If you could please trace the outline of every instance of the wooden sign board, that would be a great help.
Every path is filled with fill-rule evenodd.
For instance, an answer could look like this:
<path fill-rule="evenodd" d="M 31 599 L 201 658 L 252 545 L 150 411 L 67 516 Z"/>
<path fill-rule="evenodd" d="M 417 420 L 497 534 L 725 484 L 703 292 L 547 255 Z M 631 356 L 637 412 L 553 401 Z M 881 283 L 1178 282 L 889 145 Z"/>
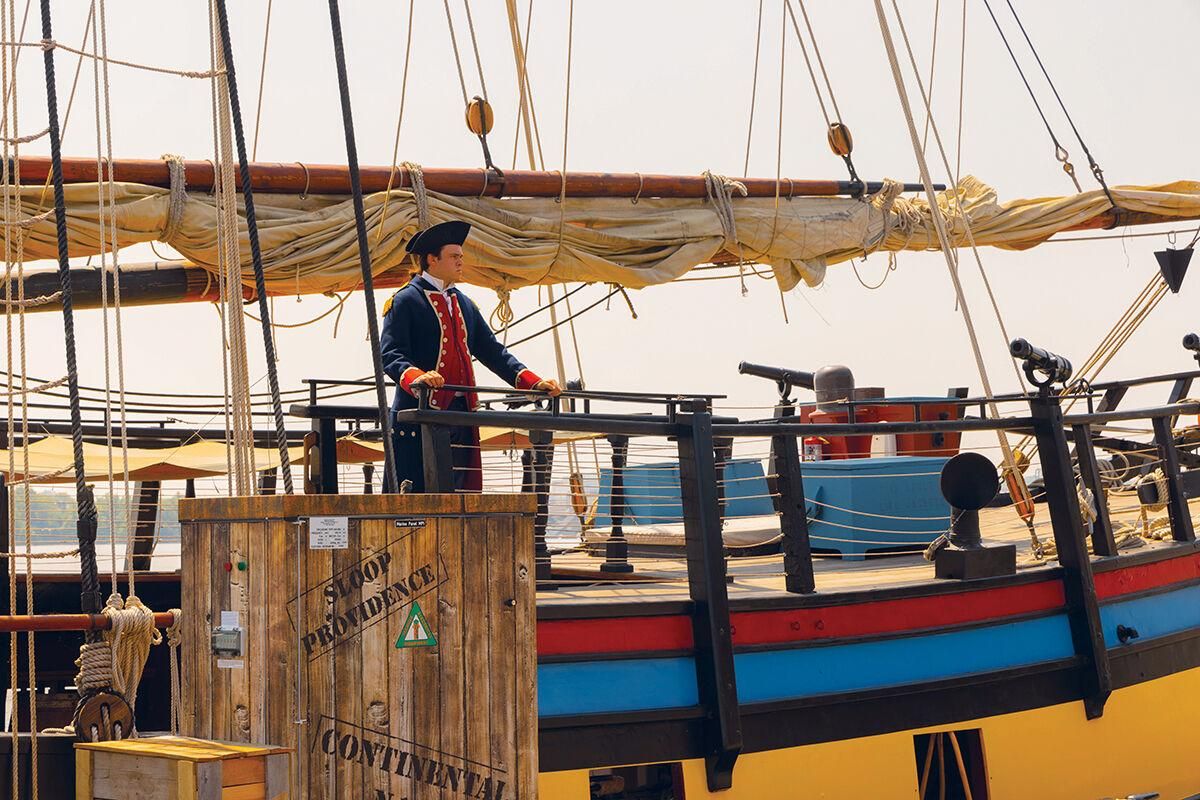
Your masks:
<path fill-rule="evenodd" d="M 310 495 L 181 500 L 183 623 L 182 728 L 186 735 L 295 748 L 292 795 L 316 800 L 533 799 L 536 791 L 537 739 L 532 497 L 517 495 Z"/>

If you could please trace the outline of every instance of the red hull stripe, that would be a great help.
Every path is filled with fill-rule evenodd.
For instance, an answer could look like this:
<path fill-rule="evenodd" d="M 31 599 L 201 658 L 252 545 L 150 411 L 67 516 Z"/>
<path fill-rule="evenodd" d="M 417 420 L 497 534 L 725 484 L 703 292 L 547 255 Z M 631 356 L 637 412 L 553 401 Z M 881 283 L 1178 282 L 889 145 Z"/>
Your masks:
<path fill-rule="evenodd" d="M 1136 593 L 1176 583 L 1200 579 L 1200 553 L 1191 556 L 1177 558 L 1095 574 L 1095 584 L 1098 597 L 1103 599 Z"/>
<path fill-rule="evenodd" d="M 837 606 L 733 613 L 732 618 L 734 646 L 774 644 L 886 634 L 974 623 L 1058 609 L 1065 604 L 1061 583 L 1052 580 L 1019 586 Z M 593 619 L 547 620 L 538 622 L 538 655 L 543 656 L 626 653 L 689 650 L 693 645 L 690 620 L 682 615 Z M 1097 595 L 1103 600 L 1200 578 L 1200 554 L 1190 556 L 1096 574 Z"/>

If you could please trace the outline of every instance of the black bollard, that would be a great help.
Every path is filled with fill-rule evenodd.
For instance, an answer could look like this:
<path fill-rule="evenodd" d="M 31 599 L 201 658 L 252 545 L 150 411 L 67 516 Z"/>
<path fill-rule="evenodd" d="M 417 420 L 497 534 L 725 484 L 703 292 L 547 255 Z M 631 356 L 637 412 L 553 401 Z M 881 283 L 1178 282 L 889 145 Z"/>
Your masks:
<path fill-rule="evenodd" d="M 951 525 L 947 544 L 936 551 L 934 558 L 936 578 L 969 579 L 1015 574 L 1016 560 L 1016 547 L 1012 544 L 984 546 L 979 525 L 979 510 L 987 505 L 997 494 L 999 487 L 999 474 L 991 461 L 979 453 L 968 452 L 956 455 L 945 464 L 941 472 L 940 487 L 943 495 L 951 507 Z"/>

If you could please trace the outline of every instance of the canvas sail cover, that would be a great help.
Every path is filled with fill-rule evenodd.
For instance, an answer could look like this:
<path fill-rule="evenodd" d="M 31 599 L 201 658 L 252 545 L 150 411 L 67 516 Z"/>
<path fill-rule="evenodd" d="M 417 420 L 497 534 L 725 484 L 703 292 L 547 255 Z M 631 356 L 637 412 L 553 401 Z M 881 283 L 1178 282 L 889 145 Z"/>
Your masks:
<path fill-rule="evenodd" d="M 587 199 L 475 198 L 427 194 L 430 224 L 458 218 L 472 223 L 473 232 L 466 244 L 467 282 L 497 289 L 566 282 L 606 282 L 636 288 L 670 282 L 723 253 L 769 266 L 781 290 L 822 283 L 827 267 L 873 251 L 930 250 L 939 245 L 926 198 L 899 196 L 899 185 L 888 181 L 880 193 L 861 199 L 839 197 L 696 199 Z M 322 293 L 356 288 L 361 281 L 352 204 L 348 197 L 257 193 L 255 202 L 268 291 Z M 967 246 L 967 224 L 977 244 L 1024 250 L 1110 209 L 1108 198 L 1099 190 L 1074 195 L 1000 202 L 991 186 L 967 176 L 957 187 L 937 194 L 955 246 Z M 121 247 L 146 241 L 165 241 L 193 263 L 215 275 L 218 267 L 215 195 L 168 190 L 129 182 L 115 185 L 117 243 Z M 417 203 L 409 189 L 366 196 L 366 218 L 375 274 L 410 269 L 403 246 L 418 229 Z M 23 235 L 25 260 L 56 258 L 56 238 L 49 193 L 40 185 L 21 186 L 22 210 L 7 220 L 2 232 L 14 240 Z M 1200 182 L 1181 181 L 1162 185 L 1113 187 L 1113 196 L 1122 211 L 1183 218 L 1200 218 Z M 101 242 L 97 184 L 66 185 L 69 247 L 72 257 L 97 254 Z M 242 282 L 254 286 L 242 209 Z M 732 210 L 732 225 L 722 224 L 721 203 Z"/>

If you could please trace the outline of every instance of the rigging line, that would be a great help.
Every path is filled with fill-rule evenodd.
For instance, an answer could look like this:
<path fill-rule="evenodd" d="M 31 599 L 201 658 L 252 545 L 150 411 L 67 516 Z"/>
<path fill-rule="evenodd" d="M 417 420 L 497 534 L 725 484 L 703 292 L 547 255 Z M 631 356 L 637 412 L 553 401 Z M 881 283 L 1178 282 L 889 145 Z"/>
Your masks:
<path fill-rule="evenodd" d="M 759 0 L 756 31 L 756 39 L 749 116 L 744 165 L 742 175 L 749 175 L 749 164 L 756 99 L 759 66 L 762 34 L 763 0 Z"/>
<path fill-rule="evenodd" d="M 900 101 L 930 208 L 932 220 L 938 233 L 941 247 L 964 321 L 985 394 L 989 397 L 993 395 L 991 383 L 963 288 L 957 271 L 957 260 L 950 244 L 945 220 L 933 189 L 928 163 L 920 143 L 909 99 L 882 0 L 874 0 L 879 25 L 893 78 Z M 1002 431 L 997 431 L 1006 469 L 1016 471 L 1015 460 L 1006 437 Z M 989 403 L 992 416 L 998 416 L 998 409 L 994 401 Z M 1035 549 L 1039 546 L 1035 531 L 1031 528 L 1030 532 Z M 941 150 L 940 137 L 934 124 L 935 139 Z M 919 84 L 919 72 L 916 77 Z"/>
<path fill-rule="evenodd" d="M 466 14 L 471 42 L 477 67 L 483 97 L 485 101 L 488 101 L 488 95 L 477 39 L 473 22 L 473 18 L 469 0 L 463 0 L 463 2 Z"/>
<path fill-rule="evenodd" d="M 251 160 L 256 162 L 262 113 L 269 40 L 273 0 L 267 0 L 267 6 L 264 29 L 264 34 L 257 102 Z"/>
<path fill-rule="evenodd" d="M 931 100 L 922 83 L 915 56 L 897 0 L 891 0 L 920 95 L 933 132 L 937 150 L 945 170 L 948 174 L 950 170 L 949 159 L 940 135 L 940 130 L 932 113 Z M 957 204 L 958 195 L 956 191 L 955 196 L 958 219 L 962 222 L 964 232 L 983 283 L 992 309 L 1005 342 L 1011 341 L 1005 322 L 978 249 L 968 217 Z M 1015 360 L 1009 360 L 1017 381 L 1017 386 L 1021 386 L 1021 376 Z M 955 265 L 956 275 L 959 264 L 958 254 L 955 250 L 953 260 Z M 1007 443 L 1007 438 L 1002 432 L 998 433 Z M 940 208 L 936 216 L 941 217 Z M 945 233 L 944 226 L 941 233 Z"/>
<path fill-rule="evenodd" d="M 933 95 L 937 52 L 940 14 L 940 0 L 935 0 L 935 5 L 933 18 L 931 52 L 929 71 L 929 77 L 927 82 L 928 90 L 931 100 Z M 927 113 L 922 138 L 922 148 L 927 149 L 931 115 Z"/>
<path fill-rule="evenodd" d="M 399 488 L 391 432 L 392 428 L 382 366 L 377 310 L 375 305 L 371 256 L 367 236 L 364 207 L 348 82 L 338 0 L 329 0 L 329 10 L 347 154 L 347 165 L 350 177 L 364 297 L 373 365 L 375 389 L 384 448 L 385 474 L 393 491 Z M 455 51 L 457 60 L 457 45 Z"/>
<path fill-rule="evenodd" d="M 804 18 L 815 56 L 834 110 L 834 117 L 839 125 L 844 125 L 832 86 L 823 62 L 823 58 L 808 16 L 804 0 L 797 0 Z M 816 94 L 829 131 L 833 131 L 833 126 L 821 95 L 816 75 L 791 5 L 791 0 L 785 0 L 785 7 L 790 17 Z M 851 155 L 847 153 L 841 157 L 847 169 L 852 183 L 861 186 L 862 182 L 857 173 Z"/>
<path fill-rule="evenodd" d="M 275 352 L 256 217 L 236 79 L 225 0 L 217 0 L 221 39 L 232 118 L 241 174 L 245 178 L 242 182 L 244 207 L 263 336 L 269 387 L 272 397 L 273 412 L 285 493 L 291 496 L 294 490 L 279 388 Z"/>
<path fill-rule="evenodd" d="M 215 76 L 212 71 L 203 71 L 187 70 L 137 63 L 119 59 L 109 58 L 110 63 L 141 70 L 180 77 L 199 79 L 208 79 Z M 87 58 L 96 58 L 81 48 L 75 48 L 52 39 L 43 37 L 42 41 L 36 42 L 12 41 L 0 42 L 0 46 L 17 48 L 34 47 L 47 51 L 58 49 Z"/>
<path fill-rule="evenodd" d="M 109 206 L 109 228 L 114 284 L 115 327 L 117 352 L 118 386 L 122 430 L 120 438 L 124 479 L 123 484 L 126 496 L 127 554 L 132 551 L 133 519 L 129 499 L 128 437 L 125 425 L 126 419 L 126 403 L 120 269 L 117 232 L 116 189 L 113 171 L 113 158 L 111 114 L 111 99 L 107 37 L 105 0 L 100 0 L 100 14 L 99 23 L 102 64 L 106 150 L 108 169 L 107 183 Z M 136 597 L 136 587 L 131 558 L 129 562 L 128 593 L 130 597 Z"/>
<path fill-rule="evenodd" d="M 569 299 L 571 292 L 567 291 L 565 285 L 563 298 L 566 302 L 566 308 L 568 315 L 569 328 L 573 345 L 576 361 L 578 378 L 581 386 L 586 388 L 586 382 L 578 340 L 575 327 L 573 311 Z M 598 450 L 596 439 L 592 437 L 591 442 L 595 471 L 598 482 L 601 472 Z"/>
<path fill-rule="evenodd" d="M 545 162 L 536 108 L 532 92 L 532 86 L 527 67 L 528 54 L 531 43 L 531 29 L 534 0 L 530 0 L 527 12 L 526 27 L 523 42 L 523 48 L 524 52 L 522 62 L 525 87 L 528 100 L 528 105 L 533 125 L 533 133 L 538 155 L 539 169 L 545 171 Z"/>
<path fill-rule="evenodd" d="M 964 126 L 965 65 L 968 0 L 962 0 L 962 20 L 960 46 L 958 113 L 956 156 L 954 178 L 955 187 L 959 185 L 961 173 L 962 137 Z"/>
<path fill-rule="evenodd" d="M 381 242 L 384 232 L 384 224 L 387 218 L 391 196 L 392 182 L 397 171 L 399 146 L 407 94 L 407 84 L 411 53 L 413 22 L 415 6 L 415 0 L 410 0 L 408 14 L 406 39 L 399 105 L 389 178 L 383 201 L 376 240 L 376 247 Z"/>
<path fill-rule="evenodd" d="M 1000 36 L 1011 59 L 1018 72 L 1055 148 L 1055 157 L 1062 165 L 1063 171 L 1069 176 L 1078 192 L 1083 192 L 1075 173 L 1074 167 L 1069 159 L 1069 153 L 1056 136 L 1023 70 L 988 0 L 983 0 L 995 27 Z"/>
<path fill-rule="evenodd" d="M 819 67 L 835 113 L 835 117 L 839 123 L 843 121 L 833 88 L 824 64 L 820 49 L 808 16 L 804 0 L 797 0 L 808 32 Z M 789 1 L 789 11 L 792 15 L 793 24 L 795 24 L 795 17 L 791 10 Z"/>
<path fill-rule="evenodd" d="M 515 347 L 554 330 L 555 328 L 575 319 L 602 304 L 615 295 L 621 292 L 621 287 L 618 287 L 586 307 L 555 323 L 511 344 L 510 347 Z"/>
<path fill-rule="evenodd" d="M 19 174 L 19 144 L 8 140 L 10 87 L 13 112 L 16 117 L 15 53 L 13 58 L 14 78 L 10 86 L 8 78 L 9 51 L 5 48 L 0 54 L 0 72 L 5 88 L 3 115 L 0 126 L 5 136 L 3 144 L 4 158 L 0 170 L 3 180 L 3 211 L 6 219 L 10 214 L 10 204 L 15 188 L 15 181 L 10 181 L 10 166 Z M 4 236 L 6 295 L 5 313 L 8 365 L 13 364 L 12 288 L 11 281 L 13 266 L 10 237 Z M 19 281 L 17 306 L 22 324 L 20 331 L 23 356 L 25 351 L 24 322 L 24 290 L 23 237 L 18 236 L 17 268 Z M 9 636 L 10 644 L 10 686 L 13 698 L 18 696 L 18 636 Z M 15 0 L 6 4 L 0 1 L 0 36 L 5 33 L 5 22 L 10 29 L 15 15 Z M 8 431 L 13 431 L 15 414 L 14 382 L 11 374 L 8 379 L 7 415 Z M 7 509 L 8 539 L 4 544 L 6 549 L 15 550 L 16 539 L 15 510 L 11 505 Z M 17 607 L 15 560 L 9 558 L 7 567 L 9 571 L 9 603 L 11 610 Z M 14 759 L 11 774 L 12 796 L 17 797 L 20 793 L 20 776 L 19 763 Z M 23 486 L 23 495 L 27 512 L 25 521 L 27 530 L 30 524 L 28 509 L 31 504 L 29 486 L 26 482 Z M 28 429 L 27 396 L 22 395 L 22 428 L 25 433 Z M 19 726 L 11 725 L 12 752 L 18 752 Z M 15 464 L 15 448 L 8 446 L 9 475 L 13 475 Z M 23 442 L 23 473 L 29 474 L 28 446 Z M 23 367 L 21 387 L 23 393 L 27 388 Z M 18 209 L 21 200 L 17 194 Z M 30 8 L 27 0 L 26 15 Z M 14 155 L 10 162 L 10 152 Z"/>
<path fill-rule="evenodd" d="M 270 321 L 269 323 L 272 328 L 279 329 L 292 329 L 304 327 L 313 324 L 322 320 L 335 312 L 340 311 L 345 301 L 349 296 L 351 292 L 347 292 L 342 296 L 338 296 L 334 293 L 335 304 L 327 310 L 312 319 L 296 323 L 281 323 Z M 263 322 L 260 318 L 256 317 L 248 311 L 244 311 L 245 316 L 257 322 Z"/>
<path fill-rule="evenodd" d="M 453 21 L 449 5 L 449 0 L 443 0 L 452 47 L 454 57 L 461 88 L 464 107 L 469 104 L 468 94 L 460 55 Z"/>
<path fill-rule="evenodd" d="M 22 48 L 13 48 L 12 69 L 12 81 L 4 80 L 4 106 L 2 114 L 3 123 L 7 129 L 10 96 L 15 96 L 16 88 L 17 68 Z M 19 37 L 11 31 L 8 35 L 10 39 L 24 40 L 32 0 L 26 0 Z M 11 20 L 15 13 L 15 4 L 12 8 L 13 15 L 9 15 L 9 29 L 13 28 L 15 23 Z M 89 13 L 88 26 L 93 16 Z M 86 43 L 87 30 L 85 26 L 85 43 Z M 0 31 L 0 36 L 4 36 L 4 32 Z M 6 54 L 9 48 L 3 48 Z"/>
<path fill-rule="evenodd" d="M 506 15 L 508 20 L 510 36 L 518 82 L 518 106 L 519 124 L 515 126 L 512 165 L 515 170 L 521 132 L 521 121 L 524 125 L 528 158 L 531 169 L 535 169 L 534 138 L 530 117 L 528 79 L 526 71 L 527 59 L 527 51 L 521 40 L 516 0 L 506 0 Z M 531 23 L 532 0 L 530 0 L 529 17 Z M 526 42 L 528 35 L 527 25 Z"/>
<path fill-rule="evenodd" d="M 84 471 L 83 444 L 73 312 L 73 288 L 69 262 L 66 205 L 65 201 L 53 50 L 45 49 L 43 53 L 51 154 L 51 174 L 54 192 L 55 219 L 59 276 L 62 293 L 62 307 L 72 435 L 72 448 L 77 510 L 77 536 L 80 548 L 81 588 L 81 610 L 85 613 L 100 612 L 101 602 L 95 548 L 97 516 L 91 489 L 86 483 Z M 40 0 L 43 39 L 52 39 L 50 0 Z M 92 643 L 99 641 L 99 632 L 92 631 L 85 634 L 85 642 Z"/>
<path fill-rule="evenodd" d="M 780 78 L 779 105 L 777 119 L 777 137 L 776 174 L 774 198 L 774 211 L 772 222 L 771 236 L 764 255 L 772 250 L 776 239 L 780 210 L 782 147 L 784 120 L 786 48 L 786 20 L 781 19 Z M 789 324 L 786 303 L 782 288 L 777 285 L 781 308 L 785 324 Z M 744 275 L 745 269 L 744 259 L 741 258 L 741 249 L 739 244 L 739 276 Z M 743 295 L 746 291 L 744 280 L 741 284 Z M 757 274 L 757 270 L 751 270 Z"/>
<path fill-rule="evenodd" d="M 567 383 L 561 338 L 559 332 L 559 323 L 557 317 L 557 312 L 554 306 L 554 285 L 549 283 L 546 287 L 551 322 L 551 330 L 557 377 L 561 386 L 565 387 Z M 568 464 L 570 472 L 576 471 L 576 455 L 574 447 L 568 445 Z"/>
<path fill-rule="evenodd" d="M 829 115 L 808 51 L 800 32 L 797 19 L 791 6 L 790 0 L 785 0 L 785 9 L 789 15 L 807 67 L 811 82 L 827 127 L 832 126 L 832 120 Z"/>
<path fill-rule="evenodd" d="M 110 602 L 118 595 L 116 560 L 116 500 L 113 486 L 115 479 L 111 391 L 111 373 L 109 307 L 106 248 L 107 242 L 107 216 L 105 212 L 105 175 L 102 140 L 100 81 L 101 64 L 98 58 L 92 60 L 94 90 L 98 211 L 97 220 L 100 243 L 99 254 L 101 277 L 101 296 L 104 386 L 103 409 L 107 471 L 109 526 L 108 537 L 110 561 Z M 95 55 L 100 53 L 98 25 L 92 28 L 92 48 Z M 94 14 L 96 4 L 93 0 L 91 7 Z"/>
<path fill-rule="evenodd" d="M 222 376 L 223 382 L 222 413 L 226 437 L 225 457 L 226 461 L 227 488 L 232 489 L 234 472 L 233 465 L 233 446 L 230 436 L 233 429 L 232 398 L 230 387 L 230 360 L 225 309 L 227 304 L 226 277 L 226 248 L 221 240 L 222 226 L 223 170 L 219 169 L 220 163 L 219 111 L 217 99 L 218 80 L 215 76 L 210 82 L 210 101 L 212 122 L 214 179 L 214 225 L 218 233 L 217 254 L 217 266 L 218 302 L 213 305 L 218 317 L 221 336 Z M 208 0 L 208 14 L 210 67 L 215 71 L 217 58 L 216 51 L 216 15 L 214 0 Z"/>
<path fill-rule="evenodd" d="M 1011 0 L 1006 0 L 1007 5 L 1047 82 L 1088 160 L 1090 169 L 1114 208 L 1118 207 L 1108 187 L 1099 164 L 1095 161 L 1065 105 L 1060 94 L 1030 37 Z"/>

